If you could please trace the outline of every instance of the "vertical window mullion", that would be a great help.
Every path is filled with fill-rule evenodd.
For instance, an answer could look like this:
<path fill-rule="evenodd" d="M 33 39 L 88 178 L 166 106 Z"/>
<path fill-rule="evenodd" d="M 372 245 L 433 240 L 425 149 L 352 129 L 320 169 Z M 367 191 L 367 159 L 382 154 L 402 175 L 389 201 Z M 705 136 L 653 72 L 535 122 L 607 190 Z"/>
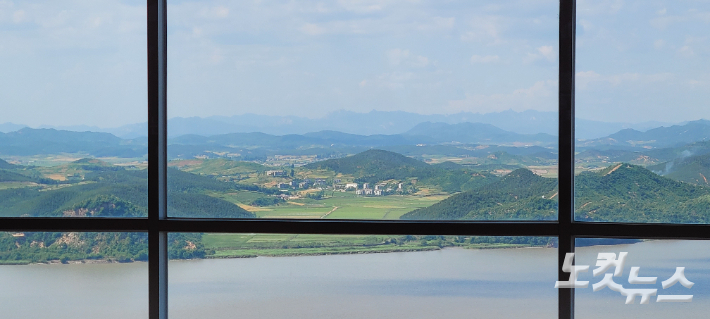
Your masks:
<path fill-rule="evenodd" d="M 162 222 L 167 217 L 167 185 L 166 181 L 167 165 L 167 123 L 166 90 L 167 43 L 166 38 L 166 0 L 147 0 L 147 54 L 148 68 L 147 72 L 148 82 L 148 205 L 149 261 L 149 319 L 167 319 L 167 270 L 167 232 L 163 231 Z"/>
<path fill-rule="evenodd" d="M 562 271 L 562 266 L 566 252 L 574 252 L 574 235 L 571 230 L 574 217 L 574 138 L 575 112 L 574 108 L 575 88 L 575 42 L 576 0 L 560 0 L 559 31 L 559 76 L 558 80 L 559 126 L 559 198 L 558 219 L 559 223 L 558 246 L 558 276 L 560 281 L 568 280 L 569 274 Z M 559 289 L 559 308 L 558 315 L 560 319 L 574 319 L 574 288 L 569 288 Z"/>

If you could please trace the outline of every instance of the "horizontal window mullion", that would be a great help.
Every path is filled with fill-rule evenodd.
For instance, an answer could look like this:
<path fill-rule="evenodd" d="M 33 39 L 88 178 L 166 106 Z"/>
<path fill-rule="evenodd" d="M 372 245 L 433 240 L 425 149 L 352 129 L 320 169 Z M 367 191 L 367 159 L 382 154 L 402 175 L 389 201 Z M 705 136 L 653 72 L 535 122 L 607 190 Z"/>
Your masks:
<path fill-rule="evenodd" d="M 29 218 L 0 218 L 0 231 L 34 231 L 63 232 L 67 231 L 76 232 L 147 232 L 149 229 L 149 221 L 146 219 L 121 218 Z"/>
<path fill-rule="evenodd" d="M 447 221 L 443 222 L 423 221 L 384 221 L 362 220 L 303 220 L 281 219 L 245 219 L 235 220 L 213 219 L 170 219 L 160 221 L 161 231 L 176 232 L 210 232 L 233 233 L 292 233 L 315 234 L 379 234 L 402 235 L 469 235 L 492 236 L 557 236 L 558 230 L 558 225 L 556 221 L 543 222 L 491 221 Z"/>
<path fill-rule="evenodd" d="M 150 222 L 146 219 L 110 218 L 0 218 L 0 231 L 101 231 L 138 232 L 151 230 L 171 232 L 212 232 L 235 233 L 243 232 L 274 233 L 348 234 L 460 235 L 501 236 L 559 236 L 559 227 L 556 221 L 531 222 L 519 221 L 384 221 L 362 220 L 305 220 L 251 219 L 228 220 L 220 219 L 171 219 Z M 710 239 L 710 225 L 698 224 L 664 224 L 600 223 L 572 222 L 571 227 L 571 235 L 575 237 L 642 238 L 657 239 Z"/>
<path fill-rule="evenodd" d="M 710 239 L 710 225 L 702 224 L 653 224 L 647 223 L 643 224 L 627 223 L 597 223 L 573 222 L 571 226 L 571 232 L 574 237 L 630 238 L 651 239 Z"/>

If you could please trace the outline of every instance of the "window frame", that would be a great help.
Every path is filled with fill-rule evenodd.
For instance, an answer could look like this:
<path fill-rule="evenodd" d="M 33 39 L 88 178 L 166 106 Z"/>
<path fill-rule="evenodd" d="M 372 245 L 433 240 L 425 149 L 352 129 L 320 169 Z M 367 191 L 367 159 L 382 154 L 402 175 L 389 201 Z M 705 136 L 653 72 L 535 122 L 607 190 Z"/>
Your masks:
<path fill-rule="evenodd" d="M 148 232 L 149 239 L 149 319 L 168 319 L 168 275 L 167 234 L 172 232 L 231 233 L 249 232 L 254 233 L 413 235 L 535 236 L 558 237 L 558 276 L 560 281 L 569 279 L 569 274 L 561 271 L 566 252 L 574 252 L 576 238 L 710 239 L 710 225 L 674 224 L 604 223 L 574 221 L 574 143 L 576 0 L 560 0 L 559 25 L 559 87 L 558 96 L 559 118 L 559 204 L 557 221 L 428 221 L 326 220 L 252 219 L 196 219 L 167 217 L 167 16 L 166 12 L 167 0 L 147 0 L 147 5 L 148 151 L 148 218 L 98 218 L 94 219 L 58 218 L 0 218 L 0 231 L 77 232 Z M 574 319 L 574 289 L 566 288 L 558 291 L 558 319 Z"/>

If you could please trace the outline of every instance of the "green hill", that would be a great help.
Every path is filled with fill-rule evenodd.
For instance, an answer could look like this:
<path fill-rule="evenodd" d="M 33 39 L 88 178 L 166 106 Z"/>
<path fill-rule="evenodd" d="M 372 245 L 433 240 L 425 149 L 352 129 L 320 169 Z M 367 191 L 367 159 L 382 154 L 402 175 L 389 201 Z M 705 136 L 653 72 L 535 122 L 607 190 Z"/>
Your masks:
<path fill-rule="evenodd" d="M 4 233 L 0 232 L 0 264 L 24 264 L 41 262 L 58 261 L 64 263 L 75 260 L 94 260 L 98 259 L 119 262 L 148 261 L 148 233 L 110 232 L 88 232 L 82 233 L 70 232 L 66 233 L 54 232 L 38 232 Z M 168 238 L 168 255 L 170 259 L 181 259 L 204 258 L 206 251 L 202 241 L 202 235 L 191 233 L 169 233 Z"/>
<path fill-rule="evenodd" d="M 576 177 L 575 200 L 576 219 L 586 221 L 673 223 L 710 223 L 710 189 L 676 181 L 656 174 L 639 166 L 628 164 L 617 164 L 598 172 L 585 172 Z M 521 219 L 532 220 L 555 219 L 557 215 L 557 180 L 539 177 L 524 169 L 519 169 L 507 175 L 499 181 L 476 189 L 452 196 L 429 207 L 418 209 L 403 215 L 402 219 L 457 219 L 500 220 Z"/>
<path fill-rule="evenodd" d="M 433 164 L 432 167 L 447 170 L 461 170 L 466 168 L 462 165 L 450 161 L 446 161 L 441 163 L 435 164 Z"/>
<path fill-rule="evenodd" d="M 617 164 L 597 173 L 586 172 L 577 176 L 575 195 L 576 219 L 588 221 L 638 222 L 695 223 L 710 223 L 710 189 L 676 181 L 656 174 L 642 167 L 629 164 Z"/>
<path fill-rule="evenodd" d="M 4 160 L 0 159 L 0 169 L 12 169 L 16 168 L 16 165 L 11 164 Z"/>
<path fill-rule="evenodd" d="M 414 169 L 428 167 L 428 164 L 405 156 L 397 153 L 381 150 L 373 149 L 348 157 L 336 159 L 331 159 L 306 165 L 305 168 L 314 169 L 328 169 L 340 173 L 358 175 L 368 175 L 376 172 L 400 170 L 412 170 Z"/>
<path fill-rule="evenodd" d="M 381 150 L 369 150 L 352 156 L 336 159 L 331 159 L 306 165 L 306 169 L 327 169 L 339 173 L 353 175 L 357 183 L 376 183 L 388 180 L 400 180 L 417 179 L 417 185 L 424 185 L 439 188 L 446 192 L 457 192 L 472 189 L 495 181 L 499 178 L 487 172 L 481 172 L 465 169 L 458 169 L 450 164 L 438 165 L 431 165 L 393 152 Z"/>
<path fill-rule="evenodd" d="M 46 185 L 0 190 L 0 216 L 6 217 L 146 217 L 148 204 L 147 191 L 147 172 L 143 170 L 130 170 L 92 159 L 83 159 L 66 165 L 82 168 L 87 173 L 82 182 Z M 102 259 L 122 262 L 147 260 L 147 233 L 0 233 L 0 264 L 19 264 L 57 260 L 64 262 L 73 260 Z M 170 169 L 168 183 L 168 214 L 173 217 L 208 218 L 255 218 L 253 214 L 230 202 L 203 194 L 207 191 L 226 191 L 238 189 L 239 185 L 220 182 L 213 178 Z M 205 249 L 200 234 L 169 234 L 170 243 L 169 258 L 201 258 L 205 256 Z M 0 170 L 0 180 L 32 181 L 25 176 L 10 171 Z"/>
<path fill-rule="evenodd" d="M 36 180 L 32 178 L 21 174 L 20 174 L 10 171 L 2 169 L 0 169 L 0 182 L 33 182 Z"/>
<path fill-rule="evenodd" d="M 127 170 L 111 166 L 106 171 L 87 174 L 84 183 L 66 184 L 59 188 L 49 190 L 36 187 L 0 190 L 0 216 L 63 216 L 82 217 L 86 216 L 139 217 L 147 216 L 147 176 L 145 171 Z M 223 200 L 205 195 L 203 191 L 224 191 L 237 189 L 230 184 L 223 183 L 207 177 L 174 170 L 170 170 L 168 182 L 169 193 L 168 202 L 168 211 L 171 216 L 207 217 L 218 218 L 254 218 L 253 214 L 246 211 L 238 206 Z"/>
<path fill-rule="evenodd" d="M 538 176 L 526 169 L 518 169 L 505 176 L 500 180 L 473 190 L 454 195 L 429 207 L 418 209 L 403 215 L 401 219 L 417 219 L 446 220 L 463 219 L 486 220 L 531 219 L 537 220 L 546 219 L 556 219 L 557 213 L 557 199 L 546 199 L 554 195 L 557 184 L 556 180 Z"/>
<path fill-rule="evenodd" d="M 705 186 L 710 185 L 709 177 L 710 179 L 710 154 L 705 154 L 701 155 L 684 157 L 671 161 L 648 167 L 648 168 L 656 173 L 675 180 Z"/>

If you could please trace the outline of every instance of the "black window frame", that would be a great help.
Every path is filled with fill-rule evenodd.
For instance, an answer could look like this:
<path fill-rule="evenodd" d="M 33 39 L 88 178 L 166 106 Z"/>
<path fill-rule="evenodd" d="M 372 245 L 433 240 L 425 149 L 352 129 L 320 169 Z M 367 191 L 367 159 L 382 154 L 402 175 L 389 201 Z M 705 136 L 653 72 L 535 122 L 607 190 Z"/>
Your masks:
<path fill-rule="evenodd" d="M 659 224 L 580 222 L 574 220 L 574 140 L 576 0 L 560 0 L 559 25 L 559 88 L 558 95 L 559 117 L 559 208 L 557 221 L 418 221 L 246 219 L 196 219 L 167 217 L 167 85 L 167 0 L 147 0 L 148 156 L 148 219 L 133 218 L 0 218 L 0 231 L 77 232 L 148 232 L 149 239 L 149 319 L 168 319 L 167 252 L 167 234 L 171 232 L 236 233 L 352 234 L 517 236 L 545 236 L 558 238 L 558 280 L 568 280 L 569 274 L 561 271 L 566 252 L 574 252 L 576 238 L 706 239 L 710 239 L 710 225 L 684 224 Z M 574 319 L 574 289 L 558 289 L 558 319 Z"/>

